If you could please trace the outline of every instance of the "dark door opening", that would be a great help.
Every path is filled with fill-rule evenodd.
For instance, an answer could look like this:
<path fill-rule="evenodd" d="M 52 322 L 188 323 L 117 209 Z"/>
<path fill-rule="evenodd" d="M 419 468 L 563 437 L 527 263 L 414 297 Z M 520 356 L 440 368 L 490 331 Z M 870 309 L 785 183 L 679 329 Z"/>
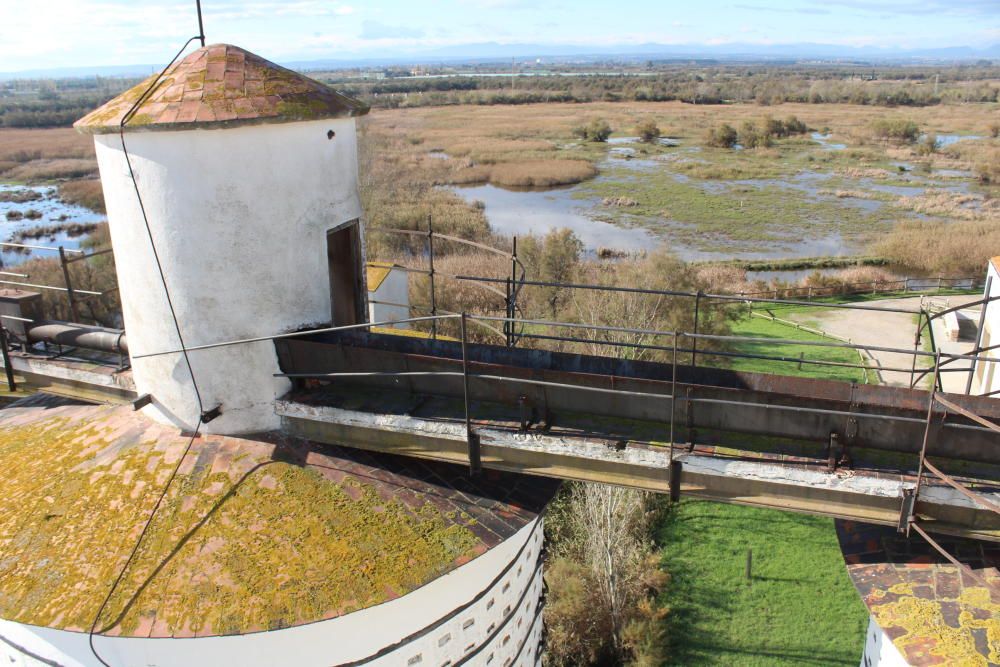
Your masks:
<path fill-rule="evenodd" d="M 364 307 L 365 301 L 361 293 L 362 288 L 361 271 L 361 254 L 357 220 L 349 225 L 327 232 L 327 250 L 329 273 L 332 322 L 336 326 L 343 326 L 361 323 L 367 320 L 364 316 Z"/>

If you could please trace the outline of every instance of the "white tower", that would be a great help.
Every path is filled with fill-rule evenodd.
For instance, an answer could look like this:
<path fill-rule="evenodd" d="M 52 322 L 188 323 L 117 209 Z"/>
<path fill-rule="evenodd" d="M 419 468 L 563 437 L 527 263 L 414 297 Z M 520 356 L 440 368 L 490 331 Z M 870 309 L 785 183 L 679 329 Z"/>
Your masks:
<path fill-rule="evenodd" d="M 121 122 L 153 80 L 147 80 L 76 122 L 78 131 L 94 134 L 116 262 L 125 324 L 137 390 L 153 399 L 145 411 L 155 419 L 187 428 L 195 427 L 201 411 L 221 406 L 221 416 L 202 427 L 207 432 L 232 434 L 278 428 L 272 401 L 289 389 L 289 381 L 272 376 L 279 371 L 274 346 L 268 341 L 189 352 L 200 401 L 181 353 L 142 358 L 146 354 L 177 350 L 182 346 L 173 322 L 175 313 L 186 347 L 271 335 L 326 323 L 349 324 L 364 320 L 362 262 L 355 117 L 368 112 L 366 106 L 319 83 L 233 46 L 213 45 L 196 50 L 164 74 L 153 91 L 133 112 L 120 135 Z M 154 248 L 164 275 L 161 281 Z"/>

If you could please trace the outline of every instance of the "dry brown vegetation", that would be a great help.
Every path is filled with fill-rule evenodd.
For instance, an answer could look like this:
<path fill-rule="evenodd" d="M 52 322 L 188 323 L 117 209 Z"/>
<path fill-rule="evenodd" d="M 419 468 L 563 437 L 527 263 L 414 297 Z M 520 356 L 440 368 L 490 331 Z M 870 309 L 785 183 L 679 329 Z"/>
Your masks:
<path fill-rule="evenodd" d="M 37 182 L 63 178 L 78 178 L 82 176 L 96 174 L 97 170 L 92 137 L 80 134 L 70 128 L 50 129 L 0 129 L 0 180 L 14 181 Z"/>
<path fill-rule="evenodd" d="M 968 220 L 955 222 L 933 221 L 904 221 L 897 225 L 876 247 L 881 254 L 914 269 L 965 276 L 977 276 L 982 274 L 989 258 L 1000 254 L 1000 227 L 995 218 L 991 220 Z"/>
<path fill-rule="evenodd" d="M 105 206 L 102 187 L 99 178 L 69 181 L 60 184 L 58 190 L 60 199 L 68 203 L 82 206 L 101 213 L 105 212 Z"/>
<path fill-rule="evenodd" d="M 1000 200 L 986 197 L 982 195 L 947 192 L 938 192 L 928 191 L 919 196 L 899 198 L 898 205 L 903 208 L 907 208 L 919 213 L 949 217 L 954 219 L 991 221 L 996 225 L 1000 219 Z"/>

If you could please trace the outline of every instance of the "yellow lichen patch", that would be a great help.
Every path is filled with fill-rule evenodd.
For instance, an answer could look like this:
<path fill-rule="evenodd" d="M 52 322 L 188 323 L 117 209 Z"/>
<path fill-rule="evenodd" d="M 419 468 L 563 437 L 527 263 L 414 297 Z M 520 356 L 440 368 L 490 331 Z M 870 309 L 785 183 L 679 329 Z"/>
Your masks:
<path fill-rule="evenodd" d="M 893 643 L 907 656 L 914 659 L 921 656 L 941 658 L 949 665 L 983 666 L 996 663 L 1000 657 L 1000 605 L 990 603 L 988 590 L 980 588 L 967 588 L 958 599 L 959 604 L 989 611 L 990 616 L 987 620 L 978 619 L 967 609 L 963 609 L 958 616 L 959 627 L 952 627 L 945 622 L 940 605 L 941 601 L 912 596 L 912 587 L 907 584 L 898 584 L 890 588 L 889 592 L 905 596 L 890 602 L 872 605 L 871 611 L 879 625 L 884 628 L 899 628 L 905 630 L 905 634 L 895 639 Z M 978 652 L 971 631 L 975 628 L 986 628 L 991 653 L 988 659 Z M 875 599 L 885 598 L 884 594 L 869 596 Z"/>
<path fill-rule="evenodd" d="M 101 617 L 100 628 L 113 634 L 169 635 L 238 633 L 284 627 L 325 618 L 378 603 L 410 591 L 453 567 L 456 561 L 474 555 L 478 541 L 468 527 L 473 521 L 461 513 L 443 512 L 430 503 L 403 505 L 390 492 L 349 475 L 336 484 L 314 469 L 271 459 L 272 447 L 246 441 L 198 439 L 156 515 L 136 557 Z M 120 408 L 82 408 L 98 420 L 85 421 L 60 415 L 0 428 L 0 464 L 5 471 L 5 489 L 0 501 L 0 618 L 77 630 L 89 629 L 100 604 L 125 561 L 186 441 L 165 428 L 149 428 L 136 437 L 134 416 Z M 240 450 L 226 466 L 212 466 L 216 451 L 226 447 Z"/>

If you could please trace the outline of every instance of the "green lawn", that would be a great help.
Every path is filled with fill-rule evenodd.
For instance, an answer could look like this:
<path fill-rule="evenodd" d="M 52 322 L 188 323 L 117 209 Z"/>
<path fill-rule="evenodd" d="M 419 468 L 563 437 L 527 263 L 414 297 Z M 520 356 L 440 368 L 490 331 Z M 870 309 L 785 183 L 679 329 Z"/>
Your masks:
<path fill-rule="evenodd" d="M 694 500 L 683 500 L 668 513 L 656 533 L 662 547 L 664 565 L 672 579 L 660 602 L 670 608 L 668 619 L 671 665 L 857 665 L 862 651 L 868 614 L 847 574 L 831 519 Z M 747 548 L 753 551 L 752 580 L 745 579 Z"/>
<path fill-rule="evenodd" d="M 770 373 L 847 381 L 864 382 L 864 369 L 859 369 L 803 363 L 799 369 L 799 363 L 794 363 L 757 359 L 731 358 L 730 367 L 735 370 Z M 802 353 L 806 359 L 860 364 L 860 357 L 856 351 L 844 348 L 832 348 L 789 344 L 747 343 L 734 344 L 735 351 L 752 354 L 798 359 Z M 790 326 L 756 317 L 749 317 L 736 322 L 732 327 L 734 335 L 790 340 L 817 341 L 837 343 L 837 341 L 800 330 Z M 780 316 L 786 318 L 789 311 L 785 310 Z"/>

